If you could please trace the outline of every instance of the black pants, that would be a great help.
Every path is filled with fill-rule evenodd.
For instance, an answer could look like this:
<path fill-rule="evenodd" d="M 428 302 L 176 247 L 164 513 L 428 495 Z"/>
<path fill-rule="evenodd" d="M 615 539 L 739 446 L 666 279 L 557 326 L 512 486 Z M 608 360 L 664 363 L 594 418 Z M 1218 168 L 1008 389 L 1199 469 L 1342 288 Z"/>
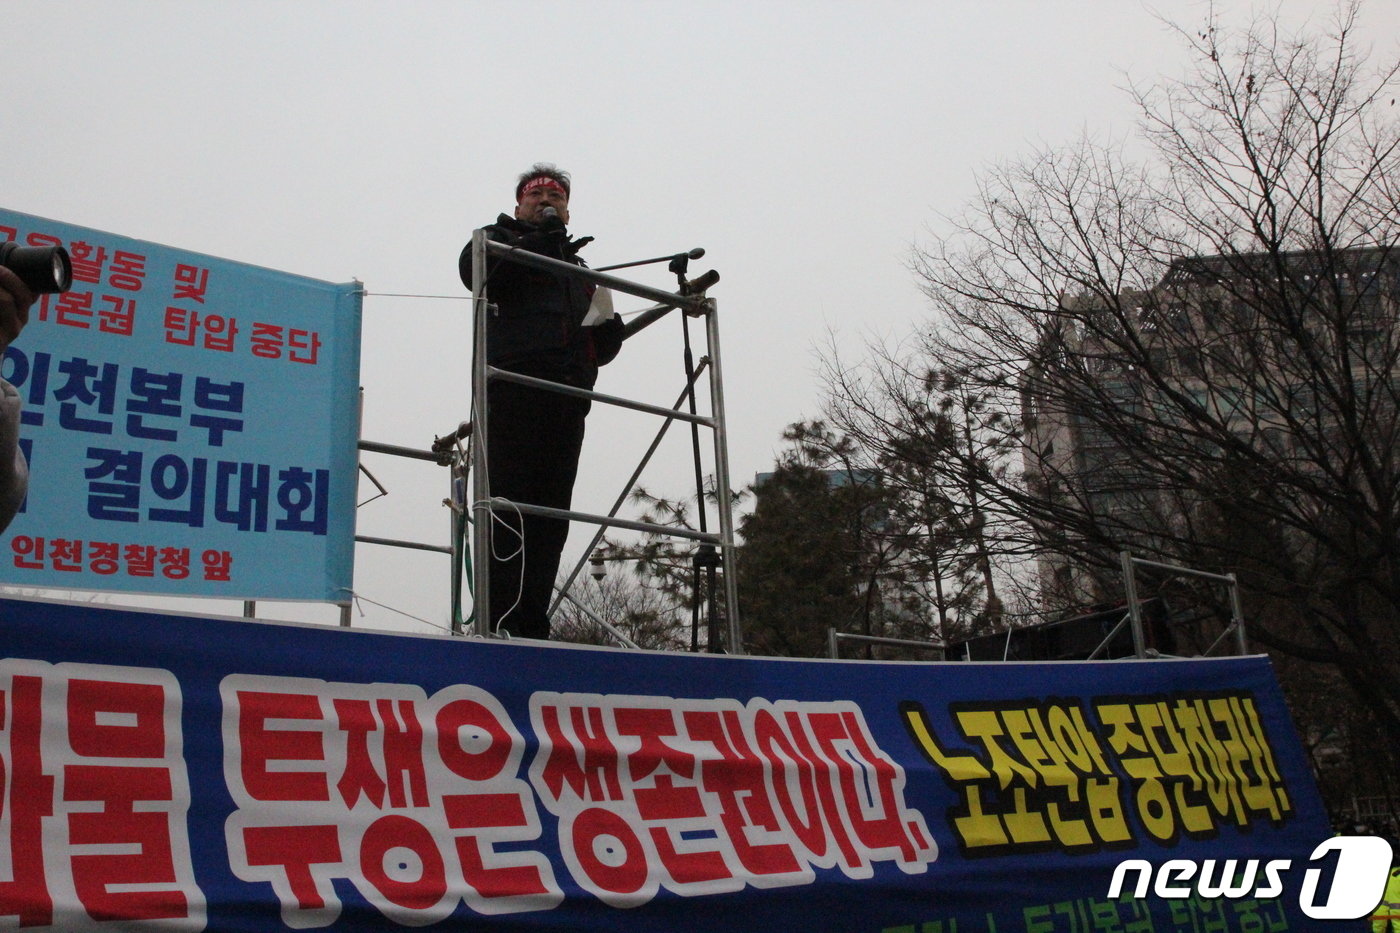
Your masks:
<path fill-rule="evenodd" d="M 590 401 L 502 381 L 492 381 L 488 391 L 488 473 L 491 496 L 518 502 L 569 510 Z M 500 629 L 517 636 L 542 639 L 550 637 L 548 610 L 568 529 L 568 521 L 518 514 L 509 505 L 495 504 L 489 577 L 490 624 L 493 631 Z"/>

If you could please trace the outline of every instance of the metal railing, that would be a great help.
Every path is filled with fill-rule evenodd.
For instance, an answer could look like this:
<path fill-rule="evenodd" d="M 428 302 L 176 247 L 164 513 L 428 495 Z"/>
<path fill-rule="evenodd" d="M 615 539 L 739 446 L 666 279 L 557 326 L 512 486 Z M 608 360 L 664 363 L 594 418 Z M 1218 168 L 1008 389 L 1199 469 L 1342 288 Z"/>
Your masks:
<path fill-rule="evenodd" d="M 944 646 L 921 641 L 880 636 L 870 636 L 840 632 L 833 627 L 828 627 L 828 649 L 829 657 L 834 660 L 840 660 L 840 644 L 845 641 L 871 645 L 881 645 L 893 647 L 903 647 L 937 652 L 939 661 L 946 660 Z"/>
<path fill-rule="evenodd" d="M 455 508 L 460 495 L 456 489 L 460 469 L 457 456 L 451 450 L 443 449 L 423 450 L 361 439 L 357 444 L 360 451 L 430 462 L 450 468 L 449 492 L 443 503 Z M 460 602 L 460 554 L 458 548 L 459 535 L 453 532 L 449 545 L 441 545 L 409 540 L 357 534 L 353 541 L 360 543 L 445 554 L 450 557 L 449 586 L 454 613 Z M 385 496 L 388 492 L 361 460 L 358 468 Z M 349 605 L 343 607 L 341 626 L 349 626 Z M 358 507 L 367 503 L 359 503 Z"/>
<path fill-rule="evenodd" d="M 739 655 L 744 650 L 739 616 L 733 516 L 729 497 L 730 483 L 716 303 L 703 292 L 718 276 L 704 276 L 673 293 L 490 240 L 484 229 L 476 229 L 472 236 L 473 354 L 472 379 L 472 418 L 477 439 L 487 437 L 487 392 L 491 380 L 507 381 L 666 418 L 662 431 L 677 419 L 712 431 L 713 461 L 719 529 L 717 533 L 623 519 L 616 516 L 626 491 L 608 516 L 525 503 L 492 499 L 484 443 L 472 444 L 472 486 L 470 512 L 474 517 L 472 533 L 475 575 L 474 615 L 479 633 L 490 636 L 489 578 L 493 516 L 498 507 L 523 514 L 600 525 L 595 544 L 607 528 L 620 528 L 663 536 L 687 538 L 719 549 L 722 564 L 728 651 Z M 683 411 L 681 401 L 671 409 L 526 376 L 490 366 L 485 355 L 489 298 L 487 268 L 490 259 L 514 262 L 656 302 L 625 327 L 628 338 L 674 309 L 704 319 L 707 345 L 705 364 L 709 377 L 710 411 L 707 415 Z M 706 508 L 702 495 L 697 507 Z M 569 577 L 570 586 L 579 571 Z"/>
<path fill-rule="evenodd" d="M 1231 622 L 1201 656 L 1209 656 L 1230 634 L 1235 636 L 1237 654 L 1244 655 L 1248 653 L 1245 624 L 1238 583 L 1235 574 L 1216 574 L 1185 567 L 1136 558 L 1127 551 L 1122 551 L 1119 556 L 1124 576 L 1128 612 L 1090 658 L 1094 658 L 1116 635 L 1125 622 L 1131 626 L 1135 656 L 1140 659 L 1148 658 L 1141 605 L 1137 589 L 1136 568 L 1145 567 L 1169 572 L 1170 576 L 1188 576 L 1226 585 L 1229 593 L 1232 617 Z M 1153 653 L 1157 657 L 1172 657 L 1159 653 Z"/>

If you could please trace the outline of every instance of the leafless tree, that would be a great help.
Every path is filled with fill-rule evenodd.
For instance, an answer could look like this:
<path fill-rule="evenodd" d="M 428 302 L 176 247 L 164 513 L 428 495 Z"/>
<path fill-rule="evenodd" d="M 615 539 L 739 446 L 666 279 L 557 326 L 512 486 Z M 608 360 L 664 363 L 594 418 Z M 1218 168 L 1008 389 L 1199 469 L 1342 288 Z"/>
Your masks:
<path fill-rule="evenodd" d="M 642 585 L 635 575 L 615 568 L 600 579 L 586 579 L 576 582 L 570 593 L 574 599 L 562 601 L 553 621 L 552 636 L 555 640 L 583 644 L 616 646 L 618 642 L 615 636 L 593 616 L 603 619 L 640 648 L 658 650 L 684 650 L 689 637 L 684 621 L 674 605 L 660 593 Z"/>
<path fill-rule="evenodd" d="M 955 374 L 978 445 L 948 445 L 928 465 L 946 488 L 975 489 L 984 527 L 997 527 L 999 547 L 1060 562 L 1064 601 L 1121 593 L 1116 554 L 1123 548 L 1159 561 L 1237 574 L 1247 594 L 1251 633 L 1264 646 L 1333 668 L 1382 727 L 1391 747 L 1400 747 L 1400 385 L 1400 138 L 1396 64 L 1373 67 L 1355 38 L 1361 6 L 1351 2 L 1321 31 L 1291 33 L 1277 18 L 1226 29 L 1213 14 L 1202 29 L 1177 28 L 1197 64 L 1187 77 L 1129 88 L 1141 114 L 1141 135 L 1120 144 L 1085 138 L 989 169 L 972 204 L 912 260 L 935 314 L 919 348 L 933 370 Z M 1174 583 L 1176 597 L 1225 613 L 1223 595 Z M 871 408 L 838 379 L 831 381 L 836 401 Z"/>
<path fill-rule="evenodd" d="M 1024 556 L 1024 536 L 1007 525 L 1017 523 L 987 500 L 986 492 L 1008 482 L 1011 457 L 1020 443 L 1000 422 L 1002 413 L 987 408 L 990 396 L 953 369 L 943 368 L 924 354 L 872 340 L 865 344 L 865 359 L 850 364 L 833 334 L 821 372 L 827 391 L 824 406 L 825 430 L 856 450 L 883 477 L 890 508 L 887 531 L 895 540 L 900 565 L 907 577 L 923 591 L 924 613 L 931 617 L 935 640 L 946 644 L 1008 621 L 1008 608 L 1026 604 L 1016 571 Z"/>

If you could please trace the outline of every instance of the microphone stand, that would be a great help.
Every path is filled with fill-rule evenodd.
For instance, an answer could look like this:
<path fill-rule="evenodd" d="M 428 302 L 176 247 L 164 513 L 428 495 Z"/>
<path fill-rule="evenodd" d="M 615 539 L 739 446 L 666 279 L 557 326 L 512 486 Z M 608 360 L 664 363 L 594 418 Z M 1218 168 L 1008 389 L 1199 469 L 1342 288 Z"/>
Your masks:
<path fill-rule="evenodd" d="M 709 595 L 706 605 L 707 652 L 720 654 L 718 621 L 716 610 L 716 571 L 721 563 L 720 555 L 710 543 L 698 544 L 693 559 L 692 625 L 692 651 L 698 651 L 698 633 L 703 591 Z M 704 491 L 699 424 L 691 421 L 691 434 L 697 496 L 697 511 L 698 531 L 708 533 Z M 688 315 L 682 315 L 684 350 L 683 360 L 687 382 L 687 404 L 690 415 L 698 414 L 695 390 L 695 368 L 689 330 Z M 679 289 L 683 293 L 689 291 L 693 285 L 686 278 L 689 259 L 694 258 L 688 254 L 680 254 L 670 258 L 669 271 L 676 275 Z M 702 588 L 702 569 L 706 586 Z"/>
<path fill-rule="evenodd" d="M 703 543 L 697 547 L 693 560 L 691 651 L 699 652 L 698 636 L 701 605 L 707 606 L 707 650 L 711 653 L 721 653 L 717 600 L 716 574 L 723 561 L 713 544 Z M 679 292 L 683 294 L 702 293 L 720 279 L 718 273 L 712 270 L 693 281 L 686 279 L 689 260 L 702 258 L 706 252 L 702 247 L 687 252 L 599 267 L 595 271 L 604 272 L 663 262 L 668 262 L 668 270 L 677 276 Z M 697 497 L 698 531 L 708 533 L 699 431 L 699 425 L 692 421 L 691 430 Z M 695 384 L 697 376 L 691 344 L 688 322 L 689 314 L 683 314 L 684 365 L 687 382 L 686 398 L 690 415 L 697 415 Z M 659 306 L 643 313 L 640 318 L 627 325 L 624 339 L 631 336 L 673 309 L 668 306 Z"/>
<path fill-rule="evenodd" d="M 595 271 L 602 272 L 662 262 L 676 263 L 684 259 L 698 259 L 704 256 L 706 250 L 697 247 L 687 252 L 606 266 L 598 267 Z"/>

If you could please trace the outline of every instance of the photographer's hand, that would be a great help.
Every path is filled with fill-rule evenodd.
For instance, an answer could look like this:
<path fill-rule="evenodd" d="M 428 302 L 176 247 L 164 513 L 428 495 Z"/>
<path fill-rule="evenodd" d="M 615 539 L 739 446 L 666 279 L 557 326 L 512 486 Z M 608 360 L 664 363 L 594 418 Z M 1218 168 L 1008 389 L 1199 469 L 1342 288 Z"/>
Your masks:
<path fill-rule="evenodd" d="M 0 265 L 0 354 L 4 351 L 19 335 L 28 322 L 30 308 L 35 300 L 36 296 L 13 271 Z"/>

